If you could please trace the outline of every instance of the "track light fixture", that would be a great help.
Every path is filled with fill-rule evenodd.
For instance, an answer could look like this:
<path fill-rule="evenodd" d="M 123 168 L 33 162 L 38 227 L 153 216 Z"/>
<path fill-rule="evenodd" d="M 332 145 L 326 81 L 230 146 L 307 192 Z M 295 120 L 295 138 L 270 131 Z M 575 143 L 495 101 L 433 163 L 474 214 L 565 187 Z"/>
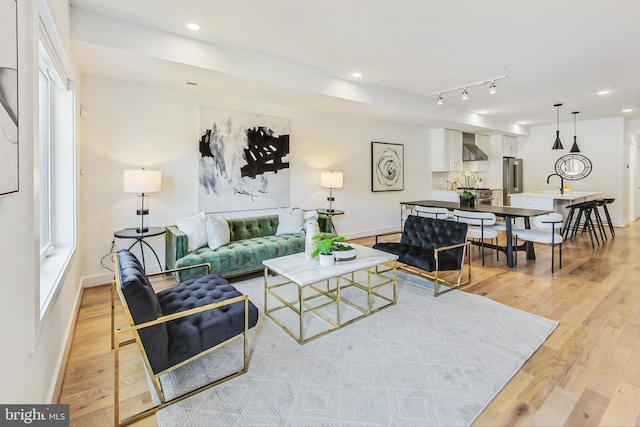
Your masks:
<path fill-rule="evenodd" d="M 578 111 L 571 112 L 574 116 L 574 137 L 573 144 L 570 150 L 570 153 L 578 153 L 581 151 L 580 150 L 577 143 L 576 130 L 576 118 L 579 113 Z"/>
<path fill-rule="evenodd" d="M 443 94 L 456 91 L 462 90 L 462 100 L 468 100 L 469 96 L 468 88 L 475 86 L 482 86 L 490 83 L 489 90 L 489 94 L 494 94 L 497 92 L 497 88 L 495 82 L 508 77 L 507 75 L 500 76 L 485 80 L 453 88 L 432 93 L 427 96 L 436 96 L 436 101 L 437 105 L 443 105 Z"/>
<path fill-rule="evenodd" d="M 563 105 L 564 104 L 558 103 L 560 104 L 554 104 L 554 107 L 558 108 L 557 109 L 557 123 L 556 138 L 554 144 L 552 148 L 554 150 L 563 149 L 563 146 L 560 140 L 559 135 L 559 107 Z"/>

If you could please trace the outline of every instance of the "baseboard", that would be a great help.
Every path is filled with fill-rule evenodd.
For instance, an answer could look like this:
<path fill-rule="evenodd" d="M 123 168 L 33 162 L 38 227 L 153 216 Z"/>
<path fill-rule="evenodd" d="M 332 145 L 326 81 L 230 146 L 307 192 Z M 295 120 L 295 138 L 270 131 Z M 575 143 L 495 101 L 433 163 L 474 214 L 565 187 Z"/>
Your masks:
<path fill-rule="evenodd" d="M 114 273 L 107 273 L 103 274 L 89 276 L 83 276 L 81 284 L 83 288 L 99 286 L 111 283 L 114 279 Z"/>
<path fill-rule="evenodd" d="M 371 229 L 358 232 L 354 233 L 342 234 L 347 240 L 354 239 L 369 237 L 373 237 L 377 235 L 380 235 L 388 233 L 396 232 L 400 233 L 399 227 L 395 227 L 387 227 L 376 229 Z"/>
<path fill-rule="evenodd" d="M 69 356 L 76 329 L 77 320 L 84 290 L 82 286 L 82 278 L 76 296 L 74 307 L 73 317 L 69 323 L 70 326 L 67 332 L 65 346 L 61 360 L 58 366 L 58 373 L 52 388 L 50 391 L 50 397 L 49 401 L 53 403 L 61 403 L 59 401 L 68 363 Z"/>

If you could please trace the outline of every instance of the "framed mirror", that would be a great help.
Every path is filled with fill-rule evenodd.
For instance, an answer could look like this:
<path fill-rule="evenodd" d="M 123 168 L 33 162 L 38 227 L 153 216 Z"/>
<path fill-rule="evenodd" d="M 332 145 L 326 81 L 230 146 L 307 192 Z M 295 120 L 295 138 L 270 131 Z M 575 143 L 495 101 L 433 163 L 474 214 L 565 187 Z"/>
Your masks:
<path fill-rule="evenodd" d="M 555 168 L 556 172 L 565 179 L 570 180 L 577 180 L 582 179 L 589 175 L 592 169 L 592 163 L 588 158 L 581 154 L 575 153 L 571 153 L 561 157 L 556 161 Z"/>

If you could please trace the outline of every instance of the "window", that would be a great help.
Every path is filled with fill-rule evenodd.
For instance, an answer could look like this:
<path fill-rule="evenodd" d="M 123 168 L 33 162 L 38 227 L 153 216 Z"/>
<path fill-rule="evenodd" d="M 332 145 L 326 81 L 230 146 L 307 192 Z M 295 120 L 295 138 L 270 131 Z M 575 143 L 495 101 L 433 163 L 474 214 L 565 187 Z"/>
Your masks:
<path fill-rule="evenodd" d="M 51 107 L 51 88 L 53 85 L 49 76 L 47 68 L 41 66 L 39 73 L 39 195 L 40 207 L 39 211 L 40 219 L 40 256 L 43 257 L 53 252 L 51 227 L 52 221 L 51 198 L 51 158 L 50 154 L 51 134 L 50 119 L 52 114 Z"/>
<path fill-rule="evenodd" d="M 76 246 L 76 193 L 75 176 L 76 166 L 75 143 L 75 93 L 73 83 L 69 78 L 71 69 L 65 55 L 50 14 L 46 7 L 46 2 L 40 2 L 39 72 L 38 139 L 35 158 L 38 164 L 34 169 L 34 176 L 37 187 L 35 198 L 39 219 L 40 281 L 38 290 L 41 322 L 49 310 L 54 304 Z"/>

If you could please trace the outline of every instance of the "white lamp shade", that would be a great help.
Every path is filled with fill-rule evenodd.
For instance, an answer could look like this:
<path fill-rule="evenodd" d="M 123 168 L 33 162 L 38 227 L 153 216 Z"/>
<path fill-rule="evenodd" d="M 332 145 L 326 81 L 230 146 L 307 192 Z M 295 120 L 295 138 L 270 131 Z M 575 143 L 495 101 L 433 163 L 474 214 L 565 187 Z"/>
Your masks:
<path fill-rule="evenodd" d="M 343 188 L 343 172 L 326 171 L 321 173 L 321 187 L 326 188 Z"/>
<path fill-rule="evenodd" d="M 123 191 L 127 193 L 146 193 L 157 192 L 161 190 L 161 171 L 141 169 L 135 170 L 124 170 Z"/>

